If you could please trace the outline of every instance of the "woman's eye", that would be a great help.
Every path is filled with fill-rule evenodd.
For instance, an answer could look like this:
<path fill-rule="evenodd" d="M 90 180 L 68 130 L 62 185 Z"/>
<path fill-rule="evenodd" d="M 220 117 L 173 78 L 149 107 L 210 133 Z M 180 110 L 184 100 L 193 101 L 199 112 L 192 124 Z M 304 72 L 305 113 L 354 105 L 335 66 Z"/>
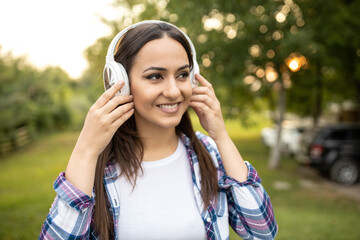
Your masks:
<path fill-rule="evenodd" d="M 179 74 L 178 77 L 178 78 L 185 79 L 189 76 L 189 73 L 187 72 L 183 72 Z"/>
<path fill-rule="evenodd" d="M 162 79 L 162 78 L 161 74 L 152 74 L 146 77 L 146 78 L 150 80 L 157 80 Z"/>

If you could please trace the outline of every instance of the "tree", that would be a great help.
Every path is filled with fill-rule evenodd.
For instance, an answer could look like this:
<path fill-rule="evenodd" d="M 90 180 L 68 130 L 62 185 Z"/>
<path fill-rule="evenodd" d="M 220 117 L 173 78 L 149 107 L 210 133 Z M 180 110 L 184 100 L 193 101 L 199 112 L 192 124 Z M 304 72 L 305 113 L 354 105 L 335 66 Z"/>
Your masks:
<path fill-rule="evenodd" d="M 17 137 L 18 129 L 26 129 L 27 134 L 34 135 L 38 132 L 46 130 L 56 129 L 60 129 L 67 126 L 71 123 L 71 113 L 69 103 L 72 93 L 72 88 L 76 85 L 62 69 L 58 68 L 49 67 L 42 71 L 35 68 L 23 57 L 13 57 L 10 53 L 4 54 L 0 52 L 0 148 L 0 155 L 3 151 L 3 144 L 12 145 L 9 148 L 17 147 Z"/>
<path fill-rule="evenodd" d="M 324 102 L 334 101 L 339 102 L 346 100 L 352 100 L 357 103 L 359 115 L 360 113 L 360 38 L 358 33 L 360 29 L 360 2 L 352 0 L 313 1 L 307 0 L 302 0 L 301 5 L 304 10 L 305 20 L 311 24 L 307 25 L 315 43 L 313 46 L 314 50 L 309 56 L 310 61 L 312 62 L 313 72 L 317 78 L 318 88 L 322 89 L 318 92 L 325 92 L 322 98 Z"/>

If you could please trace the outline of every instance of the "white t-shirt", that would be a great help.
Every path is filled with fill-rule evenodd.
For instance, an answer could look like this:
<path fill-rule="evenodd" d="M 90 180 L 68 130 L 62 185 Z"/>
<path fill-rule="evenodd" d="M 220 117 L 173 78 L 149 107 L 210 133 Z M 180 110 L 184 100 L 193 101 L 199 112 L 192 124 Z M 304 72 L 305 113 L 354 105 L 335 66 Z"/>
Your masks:
<path fill-rule="evenodd" d="M 206 234 L 204 225 L 194 195 L 191 171 L 185 146 L 179 138 L 178 147 L 172 155 L 160 160 L 142 163 L 144 172 L 143 176 L 138 176 L 135 188 L 123 177 L 118 178 L 116 183 L 119 190 L 120 204 L 120 215 L 117 230 L 119 239 L 152 239 L 156 240 L 191 239 L 197 240 L 206 239 Z"/>

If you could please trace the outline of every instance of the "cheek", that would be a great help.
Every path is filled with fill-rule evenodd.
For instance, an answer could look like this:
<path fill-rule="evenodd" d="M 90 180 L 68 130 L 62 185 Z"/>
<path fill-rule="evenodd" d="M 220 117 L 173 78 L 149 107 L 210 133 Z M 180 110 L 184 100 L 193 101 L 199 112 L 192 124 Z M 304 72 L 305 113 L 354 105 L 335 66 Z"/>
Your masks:
<path fill-rule="evenodd" d="M 135 109 L 141 108 L 144 104 L 144 102 L 146 98 L 144 95 L 142 90 L 136 86 L 132 85 L 130 88 L 131 95 L 135 98 L 133 100 L 135 107 Z"/>
<path fill-rule="evenodd" d="M 130 90 L 134 90 L 130 93 L 133 95 L 134 99 L 133 101 L 134 101 L 135 110 L 146 111 L 144 110 L 149 110 L 155 105 L 153 105 L 156 98 L 156 95 L 154 94 L 154 90 L 151 89 L 145 86 L 142 87 L 138 88 L 133 88 Z"/>
<path fill-rule="evenodd" d="M 137 93 L 136 93 L 132 96 L 134 96 L 134 105 L 136 109 L 143 108 L 147 106 L 148 106 L 149 102 L 150 104 L 151 102 L 148 97 L 144 94 L 140 93 L 141 94 Z"/>

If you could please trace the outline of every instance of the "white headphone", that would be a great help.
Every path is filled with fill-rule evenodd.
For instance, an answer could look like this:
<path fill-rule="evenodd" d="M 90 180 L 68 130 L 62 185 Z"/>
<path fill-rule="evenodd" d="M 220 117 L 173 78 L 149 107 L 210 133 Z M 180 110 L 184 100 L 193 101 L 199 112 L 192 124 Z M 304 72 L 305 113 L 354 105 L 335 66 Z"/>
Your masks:
<path fill-rule="evenodd" d="M 143 24 L 154 23 L 165 23 L 176 28 L 183 34 L 190 46 L 192 55 L 193 63 L 193 67 L 190 73 L 190 80 L 193 87 L 197 86 L 197 82 L 195 79 L 195 74 L 199 72 L 199 66 L 196 60 L 196 52 L 193 44 L 189 37 L 180 29 L 174 25 L 166 22 L 155 20 L 147 20 L 145 21 L 139 22 L 128 27 L 124 29 L 116 35 L 110 44 L 108 50 L 106 57 L 106 62 L 103 73 L 103 78 L 105 90 L 106 90 L 112 86 L 120 80 L 123 80 L 125 84 L 120 91 L 115 95 L 130 95 L 130 90 L 129 79 L 126 71 L 123 65 L 119 63 L 114 60 L 115 49 L 120 38 L 131 29 Z"/>

